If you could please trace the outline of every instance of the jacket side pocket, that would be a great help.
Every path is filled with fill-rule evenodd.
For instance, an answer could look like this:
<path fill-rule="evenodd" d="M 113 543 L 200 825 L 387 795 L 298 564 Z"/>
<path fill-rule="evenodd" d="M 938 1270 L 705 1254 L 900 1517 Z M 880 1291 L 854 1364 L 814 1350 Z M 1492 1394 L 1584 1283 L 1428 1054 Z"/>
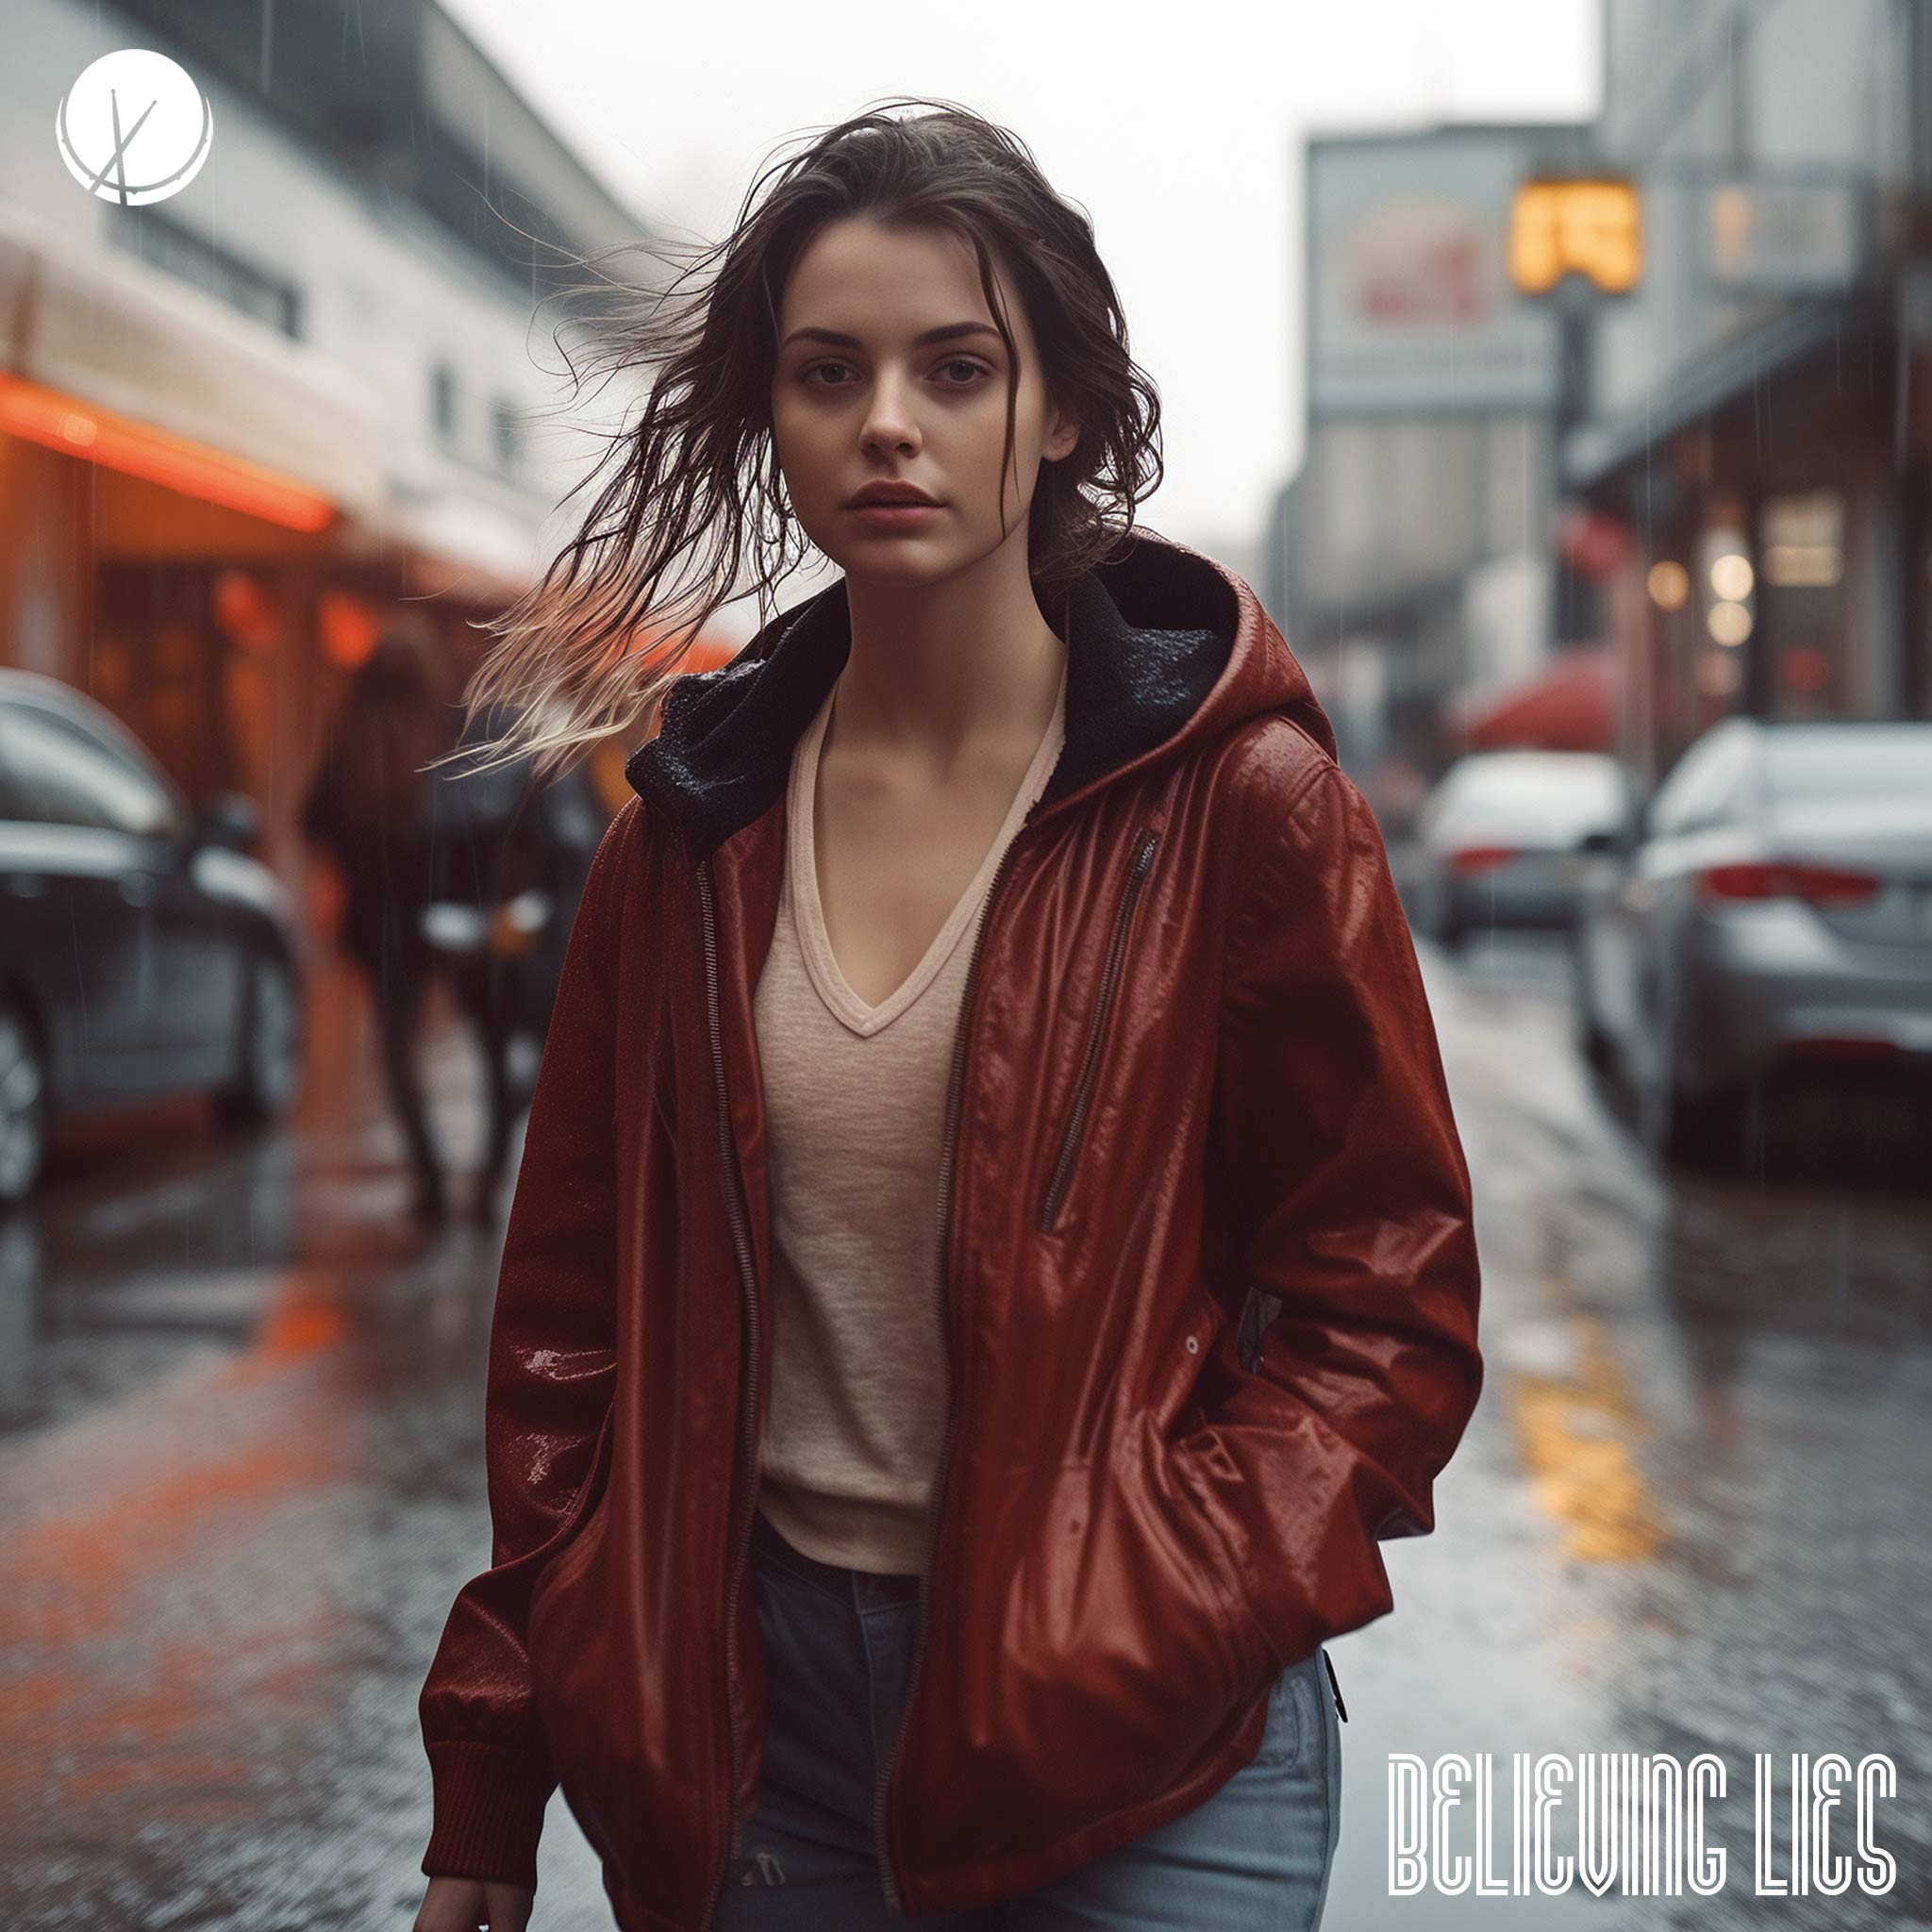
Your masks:
<path fill-rule="evenodd" d="M 1174 1459 L 1180 1483 L 1194 1498 L 1195 1513 L 1207 1524 L 1207 1533 L 1224 1559 L 1214 1567 L 1214 1580 L 1235 1626 L 1243 1632 L 1248 1649 L 1278 1672 L 1286 1666 L 1250 1601 L 1242 1582 L 1241 1551 L 1218 1514 L 1215 1493 L 1200 1474 L 1183 1444 Z"/>

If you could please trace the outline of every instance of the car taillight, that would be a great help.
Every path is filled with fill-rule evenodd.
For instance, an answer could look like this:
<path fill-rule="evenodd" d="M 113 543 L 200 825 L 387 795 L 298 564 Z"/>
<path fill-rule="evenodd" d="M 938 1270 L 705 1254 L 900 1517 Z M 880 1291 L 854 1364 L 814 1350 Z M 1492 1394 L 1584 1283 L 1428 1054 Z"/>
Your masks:
<path fill-rule="evenodd" d="M 1492 845 L 1464 847 L 1454 850 L 1449 856 L 1449 864 L 1456 873 L 1465 874 L 1492 869 L 1512 859 L 1517 855 L 1514 848 Z"/>
<path fill-rule="evenodd" d="M 1767 860 L 1720 864 L 1702 869 L 1697 876 L 1699 891 L 1707 897 L 1723 900 L 1754 900 L 1797 897 L 1817 908 L 1863 904 L 1877 895 L 1884 882 L 1878 875 L 1852 870 L 1790 861 Z"/>

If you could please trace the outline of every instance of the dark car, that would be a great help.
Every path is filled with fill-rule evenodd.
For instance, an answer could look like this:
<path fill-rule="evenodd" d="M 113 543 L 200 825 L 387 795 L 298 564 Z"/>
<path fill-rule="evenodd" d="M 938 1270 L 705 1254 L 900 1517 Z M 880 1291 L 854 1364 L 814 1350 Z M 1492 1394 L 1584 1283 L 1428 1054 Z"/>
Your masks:
<path fill-rule="evenodd" d="M 134 737 L 99 705 L 57 679 L 0 669 L 0 1207 L 22 1199 L 35 1184 L 52 1124 L 89 1111 L 206 1091 L 225 1123 L 250 1124 L 277 1117 L 291 1102 L 299 1078 L 303 974 L 293 911 L 275 874 L 245 853 L 259 832 L 257 808 L 239 794 L 223 794 L 196 812 Z"/>
<path fill-rule="evenodd" d="M 1644 1137 L 1659 1158 L 1710 1163 L 1734 1151 L 1750 1082 L 1781 1069 L 1880 1064 L 1909 1075 L 1932 1071 L 1932 721 L 1764 721 L 1738 718 L 1719 723 L 1689 747 L 1644 806 L 1619 830 L 1591 839 L 1592 869 L 1580 896 L 1573 961 L 1580 1044 L 1597 1065 L 1621 1067 L 1638 1094 Z"/>

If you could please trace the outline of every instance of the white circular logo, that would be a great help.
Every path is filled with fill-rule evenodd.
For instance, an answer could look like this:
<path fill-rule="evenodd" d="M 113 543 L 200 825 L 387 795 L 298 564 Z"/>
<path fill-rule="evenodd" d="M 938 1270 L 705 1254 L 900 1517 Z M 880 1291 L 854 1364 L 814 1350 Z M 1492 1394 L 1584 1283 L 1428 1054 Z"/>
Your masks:
<path fill-rule="evenodd" d="M 82 72 L 61 101 L 57 115 L 57 137 L 61 158 L 75 180 L 99 197 L 130 207 L 163 200 L 180 192 L 195 177 L 207 158 L 212 132 L 211 106 L 186 70 L 168 57 L 149 50 L 125 49 L 100 57 Z"/>

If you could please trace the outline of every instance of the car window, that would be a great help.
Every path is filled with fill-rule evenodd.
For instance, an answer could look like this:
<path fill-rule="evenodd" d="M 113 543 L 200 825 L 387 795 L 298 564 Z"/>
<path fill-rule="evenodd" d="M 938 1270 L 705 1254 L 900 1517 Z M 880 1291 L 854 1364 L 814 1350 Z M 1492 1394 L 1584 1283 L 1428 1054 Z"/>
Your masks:
<path fill-rule="evenodd" d="M 123 751 L 73 718 L 33 703 L 0 704 L 0 766 L 4 766 L 6 795 L 16 815 L 31 822 L 75 825 L 151 836 L 166 835 L 175 828 L 179 817 L 174 798 L 154 775 L 141 769 Z"/>
<path fill-rule="evenodd" d="M 1690 746 L 1660 786 L 1653 799 L 1648 816 L 1649 828 L 1654 836 L 1671 836 L 1718 824 L 1740 814 L 1748 802 L 1755 762 L 1753 740 L 1743 732 L 1721 729 Z"/>
<path fill-rule="evenodd" d="M 1908 723 L 1869 725 L 1778 727 L 1767 734 L 1766 773 L 1768 790 L 1780 801 L 1815 797 L 1932 794 L 1932 724 Z"/>

